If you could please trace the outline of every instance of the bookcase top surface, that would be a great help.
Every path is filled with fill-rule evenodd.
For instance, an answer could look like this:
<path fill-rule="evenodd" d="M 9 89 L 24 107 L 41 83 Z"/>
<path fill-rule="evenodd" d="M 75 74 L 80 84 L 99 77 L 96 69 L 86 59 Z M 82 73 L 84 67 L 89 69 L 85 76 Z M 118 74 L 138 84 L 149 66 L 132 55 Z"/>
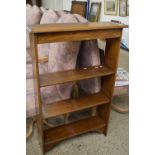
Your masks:
<path fill-rule="evenodd" d="M 35 25 L 27 26 L 27 31 L 31 33 L 44 33 L 57 32 L 61 32 L 76 31 L 80 31 L 97 30 L 103 30 L 114 29 L 127 28 L 128 26 L 123 24 L 119 24 L 110 22 L 99 22 L 94 23 L 88 22 L 90 23 L 65 23 L 57 24 L 59 23 L 53 24 L 39 24 Z"/>

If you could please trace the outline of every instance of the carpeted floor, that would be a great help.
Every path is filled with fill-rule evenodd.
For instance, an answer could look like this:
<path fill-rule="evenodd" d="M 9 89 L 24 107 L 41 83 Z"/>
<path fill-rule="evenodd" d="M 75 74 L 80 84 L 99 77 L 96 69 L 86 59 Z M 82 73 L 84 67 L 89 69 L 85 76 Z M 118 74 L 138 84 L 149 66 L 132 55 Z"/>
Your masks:
<path fill-rule="evenodd" d="M 111 113 L 109 125 L 108 135 L 104 136 L 103 134 L 95 133 L 90 133 L 66 140 L 62 142 L 58 145 L 53 148 L 52 150 L 47 153 L 47 155 L 128 155 L 129 153 L 129 114 L 120 114 L 112 110 Z M 39 145 L 37 132 L 35 127 L 35 129 L 32 137 L 27 143 L 27 155 L 41 155 L 40 147 Z M 119 67 L 125 68 L 128 72 L 129 68 L 128 61 L 129 57 L 129 53 L 123 50 L 121 50 L 120 54 Z M 121 107 L 128 107 L 128 95 L 122 95 L 124 96 L 114 97 L 113 102 L 114 103 L 118 105 L 121 105 Z"/>

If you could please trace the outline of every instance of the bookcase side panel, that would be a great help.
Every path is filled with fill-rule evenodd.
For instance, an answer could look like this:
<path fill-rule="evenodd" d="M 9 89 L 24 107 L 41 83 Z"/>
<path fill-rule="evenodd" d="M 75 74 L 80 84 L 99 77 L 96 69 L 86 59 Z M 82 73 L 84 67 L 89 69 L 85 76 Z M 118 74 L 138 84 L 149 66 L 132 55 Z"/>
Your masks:
<path fill-rule="evenodd" d="M 38 60 L 38 53 L 37 40 L 37 36 L 34 34 L 30 34 L 30 40 L 31 56 L 32 60 L 33 74 L 34 91 L 35 103 L 36 106 L 37 120 L 38 133 L 39 139 L 43 154 L 44 154 L 44 142 L 43 127 L 42 110 L 42 105 L 41 101 L 40 88 L 39 71 Z"/>
<path fill-rule="evenodd" d="M 108 124 L 110 115 L 111 107 L 111 102 L 113 94 L 114 89 L 115 79 L 118 63 L 120 50 L 121 36 L 118 38 L 114 38 L 106 39 L 106 45 L 104 59 L 104 64 L 106 65 L 113 70 L 114 74 L 115 75 L 112 75 L 102 78 L 102 89 L 104 94 L 110 99 L 110 103 L 103 106 L 99 106 L 98 110 L 100 117 L 102 117 L 103 120 L 106 125 L 106 127 L 104 131 L 104 134 L 107 135 Z M 122 31 L 121 29 L 120 31 Z"/>

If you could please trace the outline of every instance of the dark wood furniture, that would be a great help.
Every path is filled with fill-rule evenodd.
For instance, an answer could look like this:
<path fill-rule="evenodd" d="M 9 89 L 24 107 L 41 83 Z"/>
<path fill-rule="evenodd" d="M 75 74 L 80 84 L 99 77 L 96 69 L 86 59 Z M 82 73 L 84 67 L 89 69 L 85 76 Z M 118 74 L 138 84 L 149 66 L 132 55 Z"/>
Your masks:
<path fill-rule="evenodd" d="M 39 134 L 41 147 L 44 155 L 48 151 L 55 145 L 61 141 L 74 136 L 82 134 L 87 132 L 94 131 L 101 132 L 107 135 L 108 122 L 110 113 L 112 96 L 113 94 L 115 78 L 119 55 L 121 38 L 122 34 L 122 29 L 127 26 L 113 23 L 91 23 L 83 24 L 79 23 L 77 24 L 56 24 L 38 25 L 28 26 L 27 30 L 30 34 L 31 54 L 33 67 L 34 77 L 35 98 L 37 109 L 37 123 Z M 104 56 L 104 60 L 102 66 L 92 67 L 87 68 L 89 69 L 78 69 L 60 72 L 44 74 L 45 75 L 39 75 L 38 62 L 38 53 L 37 44 L 41 44 L 54 42 L 67 41 L 88 40 L 97 38 L 106 39 L 106 47 Z M 44 104 L 43 105 L 41 101 L 40 88 L 43 87 L 56 84 L 65 83 L 71 81 L 75 81 L 83 79 L 87 79 L 102 76 L 102 88 L 101 92 L 95 94 L 83 96 L 80 97 L 54 103 L 49 105 Z M 92 108 L 92 113 L 91 117 L 73 122 L 68 122 L 56 127 L 52 127 L 48 129 L 44 128 L 43 123 L 44 119 L 61 115 L 66 115 L 88 108 Z"/>
<path fill-rule="evenodd" d="M 39 6 L 39 8 L 42 4 L 42 1 L 40 0 L 26 0 L 26 4 L 35 5 Z"/>
<path fill-rule="evenodd" d="M 77 1 L 72 1 L 71 12 L 73 14 L 78 14 L 84 17 L 86 17 L 87 6 L 87 2 Z"/>

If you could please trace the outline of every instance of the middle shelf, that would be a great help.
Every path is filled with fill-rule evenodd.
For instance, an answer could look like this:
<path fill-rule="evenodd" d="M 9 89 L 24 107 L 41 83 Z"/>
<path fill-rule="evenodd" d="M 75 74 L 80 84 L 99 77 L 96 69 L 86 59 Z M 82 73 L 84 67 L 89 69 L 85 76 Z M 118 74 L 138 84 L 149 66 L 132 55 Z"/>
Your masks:
<path fill-rule="evenodd" d="M 109 103 L 111 101 L 102 93 L 104 92 L 99 92 L 99 93 L 83 96 L 78 98 L 65 100 L 57 102 L 56 102 L 49 104 L 43 104 L 43 115 L 44 119 L 51 118 L 49 117 L 54 117 L 65 114 L 73 112 L 78 111 L 89 108 Z"/>
<path fill-rule="evenodd" d="M 114 73 L 111 69 L 104 65 L 100 66 L 97 66 L 81 68 L 82 69 L 71 70 L 58 72 L 48 73 L 40 75 L 40 86 L 43 87 L 52 85 L 57 84 L 62 84 L 68 82 L 74 81 L 87 79 L 92 78 L 98 77 L 101 76 L 105 76 L 114 74 Z"/>

